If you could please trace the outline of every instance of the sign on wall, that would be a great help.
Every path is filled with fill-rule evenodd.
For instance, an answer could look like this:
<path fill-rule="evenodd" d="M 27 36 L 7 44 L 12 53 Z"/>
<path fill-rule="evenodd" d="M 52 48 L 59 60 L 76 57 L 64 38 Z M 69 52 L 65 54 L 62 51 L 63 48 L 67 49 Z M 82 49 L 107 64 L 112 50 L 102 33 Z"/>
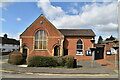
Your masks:
<path fill-rule="evenodd" d="M 106 53 L 107 55 L 111 55 L 111 51 L 107 51 Z"/>
<path fill-rule="evenodd" d="M 111 54 L 117 54 L 117 51 L 113 48 L 111 48 Z"/>
<path fill-rule="evenodd" d="M 92 56 L 91 50 L 86 50 L 86 56 Z"/>

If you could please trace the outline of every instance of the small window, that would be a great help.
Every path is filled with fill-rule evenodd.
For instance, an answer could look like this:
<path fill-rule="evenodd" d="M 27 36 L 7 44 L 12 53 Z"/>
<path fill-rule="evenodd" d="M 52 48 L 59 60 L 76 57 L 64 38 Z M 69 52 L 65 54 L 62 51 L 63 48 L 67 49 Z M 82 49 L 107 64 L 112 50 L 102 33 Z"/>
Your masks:
<path fill-rule="evenodd" d="M 76 51 L 76 55 L 83 55 L 83 44 L 81 40 L 78 40 L 77 43 L 76 47 L 77 47 Z"/>

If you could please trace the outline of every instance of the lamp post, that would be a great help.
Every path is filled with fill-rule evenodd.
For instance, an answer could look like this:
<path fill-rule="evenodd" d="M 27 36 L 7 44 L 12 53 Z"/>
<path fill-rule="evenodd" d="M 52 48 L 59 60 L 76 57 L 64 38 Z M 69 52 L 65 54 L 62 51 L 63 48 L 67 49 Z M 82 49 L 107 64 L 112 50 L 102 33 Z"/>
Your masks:
<path fill-rule="evenodd" d="M 95 55 L 94 57 L 96 48 L 94 46 L 95 40 L 93 38 L 89 41 L 91 41 L 93 45 L 92 48 L 90 48 L 92 54 L 92 58 L 91 67 L 95 66 L 94 65 L 94 59 Z"/>
<path fill-rule="evenodd" d="M 117 47 L 117 42 L 119 41 L 116 40 L 112 41 L 116 44 L 112 46 L 114 47 L 112 48 L 114 48 L 116 52 L 115 57 L 115 69 L 117 64 L 117 58 L 116 60 L 117 54 L 117 50 L 119 47 L 118 45 Z"/>

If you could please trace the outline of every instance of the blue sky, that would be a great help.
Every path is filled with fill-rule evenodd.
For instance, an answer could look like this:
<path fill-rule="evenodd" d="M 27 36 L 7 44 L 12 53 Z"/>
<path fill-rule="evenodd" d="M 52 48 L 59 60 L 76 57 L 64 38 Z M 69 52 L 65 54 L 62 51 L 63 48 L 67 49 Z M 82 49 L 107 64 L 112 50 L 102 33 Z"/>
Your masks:
<path fill-rule="evenodd" d="M 44 14 L 57 28 L 76 29 L 93 29 L 96 34 L 96 40 L 100 34 L 104 38 L 108 37 L 111 35 L 118 37 L 117 27 L 118 29 L 117 20 L 117 3 L 115 2 L 51 2 L 48 0 L 44 0 L 48 2 L 40 2 L 42 1 L 34 2 L 17 2 L 3 3 L 2 7 L 0 4 L 0 10 L 2 10 L 2 16 L 1 16 L 0 17 L 0 23 L 2 23 L 2 31 L 0 34 L 1 37 L 5 33 L 9 34 L 8 35 L 8 37 L 13 38 L 19 39 L 19 35 L 31 24 L 40 14 Z M 0 12 L 0 16 L 1 14 Z"/>

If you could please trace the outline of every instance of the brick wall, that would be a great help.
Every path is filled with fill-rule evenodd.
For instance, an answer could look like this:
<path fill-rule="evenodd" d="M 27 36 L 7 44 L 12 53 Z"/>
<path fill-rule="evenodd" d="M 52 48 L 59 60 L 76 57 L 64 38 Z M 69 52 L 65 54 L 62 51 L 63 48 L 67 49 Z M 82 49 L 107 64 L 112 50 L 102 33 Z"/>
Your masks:
<path fill-rule="evenodd" d="M 61 44 L 61 43 L 64 38 L 64 36 L 50 23 L 45 17 L 41 15 L 40 17 L 33 22 L 30 26 L 30 27 L 27 28 L 20 37 L 22 39 L 22 43 L 21 48 L 22 50 L 22 48 L 25 44 L 28 48 L 28 55 L 35 55 L 48 56 L 52 56 L 53 54 L 53 50 L 55 45 L 59 45 L 58 44 L 58 39 L 60 39 L 60 43 L 59 44 Z M 38 30 L 42 30 L 46 31 L 47 35 L 47 47 L 48 45 L 47 50 L 42 50 L 44 51 L 39 50 L 35 50 L 34 47 L 34 37 L 37 31 L 40 31 Z M 43 24 L 40 24 L 40 21 L 43 21 Z"/>
<path fill-rule="evenodd" d="M 115 54 L 106 55 L 108 54 L 106 54 L 108 50 L 109 52 L 111 50 L 110 47 L 111 49 L 114 44 L 115 46 L 115 43 L 113 42 L 109 42 L 105 44 L 104 57 L 104 59 L 109 60 L 114 60 L 115 58 Z M 116 56 L 117 60 L 119 56 L 119 50 L 117 50 L 117 56 L 116 54 L 117 58 Z M 117 44 L 118 46 L 118 43 Z"/>
<path fill-rule="evenodd" d="M 22 48 L 25 44 L 27 46 L 28 50 L 28 56 L 33 55 L 49 56 L 53 56 L 54 54 L 54 48 L 57 44 L 60 48 L 60 55 L 64 55 L 62 54 L 63 52 L 63 47 L 62 45 L 65 38 L 65 43 L 64 48 L 68 49 L 68 55 L 74 55 L 76 59 L 81 60 L 91 60 L 91 56 L 86 56 L 86 50 L 89 50 L 90 46 L 91 48 L 93 44 L 92 44 L 90 40 L 93 38 L 91 37 L 68 37 L 64 38 L 64 36 L 54 27 L 55 26 L 51 24 L 45 17 L 41 15 L 41 16 L 34 21 L 30 26 L 31 27 L 29 27 L 21 34 L 20 38 L 22 39 L 21 51 L 22 53 Z M 42 30 L 46 31 L 47 35 L 47 50 L 35 50 L 34 47 L 34 39 L 35 41 L 34 37 L 37 31 L 40 31 L 38 30 Z M 83 48 L 83 55 L 76 55 L 76 44 L 79 39 L 81 39 L 82 40 L 84 45 Z M 43 24 L 40 24 L 40 21 L 43 21 Z M 60 42 L 58 44 L 58 40 L 59 38 Z"/>
<path fill-rule="evenodd" d="M 92 56 L 86 56 L 86 50 L 89 50 L 90 47 L 92 47 L 92 44 L 90 40 L 93 38 L 91 37 L 65 37 L 65 40 L 67 41 L 64 41 L 68 43 L 66 44 L 64 44 L 64 48 L 67 49 L 68 49 L 68 55 L 74 55 L 77 60 L 91 60 Z M 79 39 L 81 39 L 84 45 L 83 48 L 83 55 L 76 55 L 76 44 Z"/>

